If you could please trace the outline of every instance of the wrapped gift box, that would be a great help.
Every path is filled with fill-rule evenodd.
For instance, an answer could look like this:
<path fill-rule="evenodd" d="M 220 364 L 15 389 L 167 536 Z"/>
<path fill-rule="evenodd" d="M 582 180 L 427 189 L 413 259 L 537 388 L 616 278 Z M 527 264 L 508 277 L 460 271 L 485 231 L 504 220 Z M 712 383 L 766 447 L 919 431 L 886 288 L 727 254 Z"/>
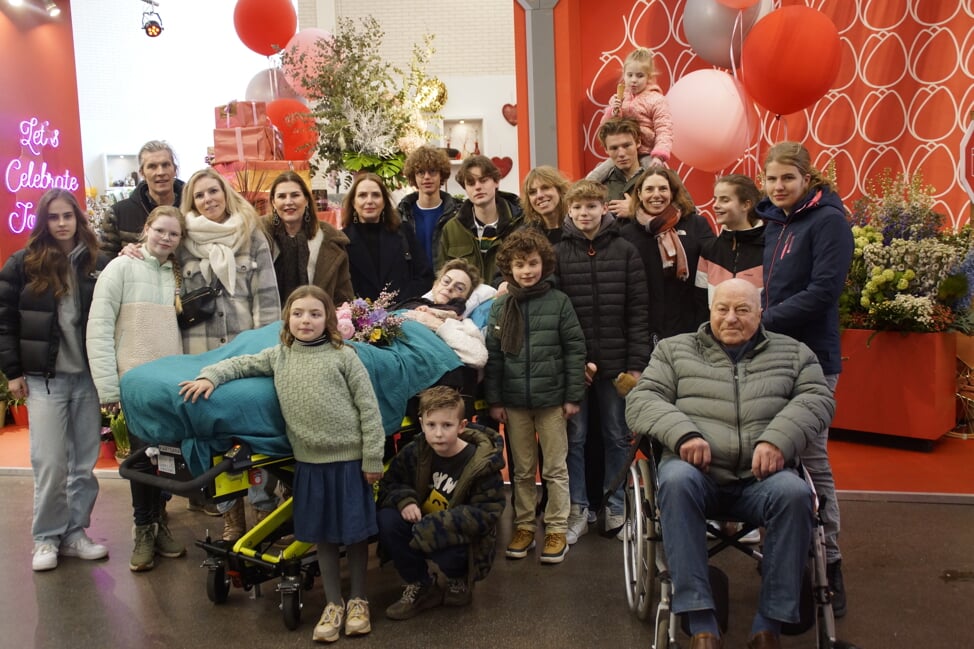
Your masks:
<path fill-rule="evenodd" d="M 301 177 L 309 188 L 311 186 L 309 161 L 303 160 L 275 160 L 259 161 L 248 160 L 217 163 L 212 165 L 215 170 L 222 175 L 234 189 L 248 197 L 252 203 L 255 198 L 268 198 L 271 185 L 275 178 L 284 171 L 294 171 Z"/>
<path fill-rule="evenodd" d="M 221 128 L 214 129 L 214 163 L 255 160 L 265 161 L 278 159 L 282 157 L 280 143 L 275 130 L 269 126 L 249 126 L 247 127 Z"/>
<path fill-rule="evenodd" d="M 269 126 L 270 122 L 267 116 L 265 102 L 253 101 L 232 101 L 226 105 L 215 107 L 215 127 L 220 128 L 226 128 L 256 126 Z"/>

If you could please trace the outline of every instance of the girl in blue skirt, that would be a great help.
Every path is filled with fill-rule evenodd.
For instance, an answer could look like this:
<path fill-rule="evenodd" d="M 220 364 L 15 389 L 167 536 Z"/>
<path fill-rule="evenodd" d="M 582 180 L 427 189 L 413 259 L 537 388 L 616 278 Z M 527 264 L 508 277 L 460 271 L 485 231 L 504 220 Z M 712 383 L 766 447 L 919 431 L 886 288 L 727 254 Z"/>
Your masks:
<path fill-rule="evenodd" d="M 297 288 L 289 297 L 283 311 L 282 343 L 259 353 L 227 359 L 203 369 L 196 380 L 180 382 L 180 394 L 195 403 L 199 396 L 207 398 L 220 383 L 248 376 L 272 375 L 296 463 L 294 486 L 294 527 L 297 540 L 316 544 L 327 605 L 314 631 L 313 640 L 332 643 L 338 639 L 343 626 L 347 636 L 370 633 L 371 627 L 365 588 L 369 537 L 378 534 L 372 484 L 382 476 L 385 438 L 378 403 L 365 367 L 352 347 L 344 345 L 338 330 L 335 306 L 325 290 L 308 285 Z M 346 607 L 342 596 L 339 567 L 339 547 L 345 545 L 351 580 L 350 598 Z"/>

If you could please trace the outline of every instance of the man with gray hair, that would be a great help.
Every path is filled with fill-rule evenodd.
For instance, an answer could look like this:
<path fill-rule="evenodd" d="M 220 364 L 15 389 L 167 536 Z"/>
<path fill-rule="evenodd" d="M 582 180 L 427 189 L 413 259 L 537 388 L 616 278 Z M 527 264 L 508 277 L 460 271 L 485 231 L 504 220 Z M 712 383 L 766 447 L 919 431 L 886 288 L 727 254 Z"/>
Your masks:
<path fill-rule="evenodd" d="M 706 519 L 722 513 L 766 529 L 760 598 L 747 647 L 751 649 L 779 649 L 781 624 L 797 622 L 803 570 L 807 561 L 812 534 L 813 516 L 811 490 L 791 465 L 834 414 L 834 401 L 815 354 L 805 345 L 789 337 L 763 330 L 758 289 L 743 279 L 730 279 L 716 286 L 709 320 L 695 332 L 662 339 L 654 351 L 649 364 L 627 399 L 626 420 L 633 431 L 654 437 L 665 447 L 659 470 L 659 497 L 664 547 L 674 585 L 673 612 L 687 614 L 692 638 L 690 649 L 718 649 L 722 647 L 708 575 Z"/>
<path fill-rule="evenodd" d="M 125 244 L 138 242 L 142 234 L 147 216 L 155 207 L 163 205 L 179 207 L 184 182 L 176 178 L 177 168 L 174 154 L 169 144 L 163 141 L 153 140 L 144 144 L 139 152 L 139 171 L 142 179 L 128 198 L 121 200 L 109 208 L 101 225 L 101 250 L 110 257 L 117 256 Z"/>

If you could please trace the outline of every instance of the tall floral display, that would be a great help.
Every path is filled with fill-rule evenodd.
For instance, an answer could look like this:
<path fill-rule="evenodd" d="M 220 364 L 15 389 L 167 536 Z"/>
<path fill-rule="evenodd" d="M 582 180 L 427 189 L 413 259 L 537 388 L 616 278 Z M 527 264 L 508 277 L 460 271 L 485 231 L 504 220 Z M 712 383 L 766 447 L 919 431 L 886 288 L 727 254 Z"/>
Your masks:
<path fill-rule="evenodd" d="M 405 157 L 415 148 L 437 137 L 429 129 L 429 125 L 446 101 L 446 88 L 441 81 L 426 74 L 425 69 L 434 52 L 431 35 L 425 36 L 422 43 L 414 46 L 409 69 L 405 71 L 384 61 L 379 53 L 384 33 L 374 18 L 366 17 L 357 24 L 348 18 L 339 18 L 334 36 L 317 39 L 311 48 L 303 50 L 285 50 L 282 59 L 284 69 L 295 77 L 295 85 L 310 103 L 319 135 L 315 160 L 325 172 L 369 171 L 381 176 L 392 189 L 406 184 L 402 173 Z M 350 181 L 347 175 L 340 181 L 346 186 Z"/>
<path fill-rule="evenodd" d="M 974 327 L 970 309 L 974 278 L 974 252 L 972 248 L 972 231 L 969 224 L 956 233 L 944 230 L 944 216 L 934 211 L 933 188 L 924 184 L 921 176 L 893 176 L 886 171 L 873 185 L 870 192 L 856 203 L 852 218 L 856 249 L 841 301 L 842 325 L 849 328 L 917 332 L 938 332 L 955 329 L 970 333 Z"/>

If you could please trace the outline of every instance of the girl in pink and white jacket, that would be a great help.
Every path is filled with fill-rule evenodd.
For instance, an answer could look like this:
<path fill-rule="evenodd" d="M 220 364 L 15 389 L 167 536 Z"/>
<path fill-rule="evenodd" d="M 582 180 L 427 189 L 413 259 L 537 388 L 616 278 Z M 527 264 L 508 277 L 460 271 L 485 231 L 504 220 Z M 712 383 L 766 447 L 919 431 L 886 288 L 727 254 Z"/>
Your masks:
<path fill-rule="evenodd" d="M 640 128 L 640 140 L 638 144 L 638 151 L 643 168 L 654 166 L 666 166 L 670 156 L 673 136 L 672 117 L 667 101 L 660 88 L 654 81 L 656 74 L 652 51 L 647 48 L 637 48 L 625 58 L 623 80 L 618 87 L 618 91 L 610 100 L 603 113 L 599 126 L 614 117 L 628 117 L 636 120 Z M 607 159 L 593 170 L 586 178 L 602 183 L 613 167 L 612 161 Z"/>

